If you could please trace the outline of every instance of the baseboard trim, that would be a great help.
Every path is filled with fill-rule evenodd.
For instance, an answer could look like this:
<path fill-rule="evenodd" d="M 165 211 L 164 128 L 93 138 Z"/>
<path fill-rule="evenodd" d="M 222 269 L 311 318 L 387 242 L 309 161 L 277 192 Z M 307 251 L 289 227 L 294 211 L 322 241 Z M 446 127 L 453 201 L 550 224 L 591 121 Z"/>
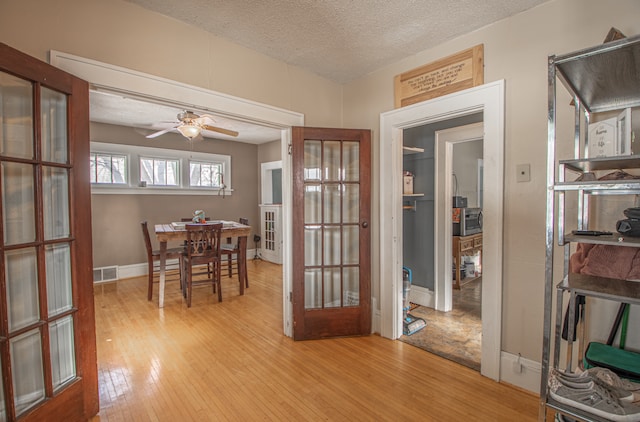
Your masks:
<path fill-rule="evenodd" d="M 435 301 L 434 292 L 427 288 L 419 286 L 412 285 L 411 288 L 409 298 L 410 296 L 410 302 L 423 306 L 434 308 L 435 306 Z"/>
<path fill-rule="evenodd" d="M 139 263 L 126 265 L 122 265 L 118 266 L 118 279 L 105 282 L 112 282 L 125 279 L 144 276 L 148 274 L 148 265 L 145 261 L 144 263 Z M 253 259 L 255 255 L 255 249 L 247 249 L 247 260 Z M 166 261 L 168 265 L 177 265 L 177 259 L 176 259 Z M 103 282 L 97 282 L 93 284 L 100 284 Z"/>
<path fill-rule="evenodd" d="M 523 358 L 518 355 L 516 355 L 502 351 L 500 362 L 500 381 L 510 384 L 537 395 L 540 393 L 541 363 Z"/>

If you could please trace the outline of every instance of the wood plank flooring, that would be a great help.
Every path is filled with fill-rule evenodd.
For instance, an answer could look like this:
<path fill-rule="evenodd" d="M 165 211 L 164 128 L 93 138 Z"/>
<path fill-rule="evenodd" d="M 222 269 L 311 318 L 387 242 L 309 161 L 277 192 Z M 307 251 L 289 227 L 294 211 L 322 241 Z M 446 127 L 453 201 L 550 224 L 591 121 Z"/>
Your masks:
<path fill-rule="evenodd" d="M 262 261 L 248 261 L 250 287 L 243 296 L 239 296 L 237 277 L 228 278 L 223 271 L 223 302 L 219 303 L 209 287 L 194 289 L 192 308 L 188 309 L 176 283 L 167 283 L 164 309 L 157 308 L 157 287 L 152 302 L 146 301 L 146 278 L 123 280 L 116 284 L 97 286 L 95 290 L 96 322 L 100 393 L 100 413 L 92 421 L 255 421 L 259 420 L 296 421 L 386 421 L 399 420 L 436 421 L 536 421 L 538 400 L 536 396 L 483 377 L 477 372 L 399 341 L 392 341 L 373 334 L 366 337 L 297 342 L 283 335 L 281 266 Z"/>

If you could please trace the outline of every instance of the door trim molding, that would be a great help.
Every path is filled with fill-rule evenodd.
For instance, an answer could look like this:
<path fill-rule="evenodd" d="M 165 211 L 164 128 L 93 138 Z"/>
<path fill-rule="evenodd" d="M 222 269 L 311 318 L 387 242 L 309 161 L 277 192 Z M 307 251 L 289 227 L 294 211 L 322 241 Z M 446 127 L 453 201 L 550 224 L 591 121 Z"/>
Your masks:
<path fill-rule="evenodd" d="M 453 280 L 451 268 L 453 263 L 452 250 L 452 202 L 450 193 L 453 192 L 452 180 L 450 176 L 453 172 L 453 148 L 455 144 L 483 139 L 483 123 L 476 123 L 435 132 L 435 161 L 434 182 L 435 186 L 434 235 L 436 245 L 444 245 L 440 247 L 434 247 L 435 281 L 435 310 L 447 312 L 452 310 Z"/>
<path fill-rule="evenodd" d="M 380 198 L 394 198 L 389 201 L 381 201 L 379 225 L 381 246 L 379 264 L 380 296 L 380 335 L 396 340 L 402 333 L 402 194 L 401 190 L 402 154 L 402 138 L 404 129 L 482 112 L 484 121 L 484 141 L 483 153 L 485 162 L 484 187 L 484 206 L 485 210 L 483 242 L 487 247 L 483 255 L 484 268 L 494 270 L 493 274 L 483 274 L 482 322 L 483 326 L 481 374 L 495 380 L 500 379 L 500 363 L 502 303 L 503 204 L 505 81 L 494 82 L 380 114 L 380 141 L 379 166 L 389 177 L 380 177 Z"/>

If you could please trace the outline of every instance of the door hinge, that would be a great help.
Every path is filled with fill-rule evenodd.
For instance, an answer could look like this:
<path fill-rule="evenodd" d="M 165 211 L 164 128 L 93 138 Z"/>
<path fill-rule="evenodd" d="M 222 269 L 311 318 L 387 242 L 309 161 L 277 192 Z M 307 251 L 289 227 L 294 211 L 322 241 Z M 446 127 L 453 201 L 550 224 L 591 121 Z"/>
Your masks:
<path fill-rule="evenodd" d="M 292 302 L 292 292 L 289 292 L 289 301 Z"/>
<path fill-rule="evenodd" d="M 292 155 L 292 144 L 288 144 L 288 154 L 291 155 Z"/>

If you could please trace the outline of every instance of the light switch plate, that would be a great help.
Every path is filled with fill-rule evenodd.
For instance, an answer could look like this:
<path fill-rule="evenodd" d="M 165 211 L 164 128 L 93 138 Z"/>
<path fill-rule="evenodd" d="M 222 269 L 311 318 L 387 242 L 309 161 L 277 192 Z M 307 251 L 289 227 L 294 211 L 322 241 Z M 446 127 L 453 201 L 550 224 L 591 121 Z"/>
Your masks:
<path fill-rule="evenodd" d="M 516 178 L 517 182 L 529 182 L 530 180 L 530 165 L 528 164 L 521 164 L 516 166 L 516 173 L 517 171 Z"/>

